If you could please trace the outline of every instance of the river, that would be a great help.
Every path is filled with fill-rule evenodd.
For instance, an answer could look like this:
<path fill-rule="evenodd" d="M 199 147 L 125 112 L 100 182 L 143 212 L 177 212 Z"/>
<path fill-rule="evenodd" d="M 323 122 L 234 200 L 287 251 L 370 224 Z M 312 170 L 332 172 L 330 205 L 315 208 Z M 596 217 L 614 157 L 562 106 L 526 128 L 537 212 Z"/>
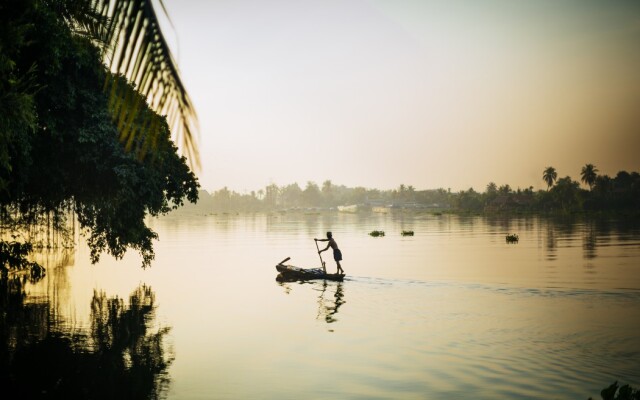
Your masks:
<path fill-rule="evenodd" d="M 43 396 L 79 392 L 108 397 L 191 399 L 453 399 L 577 399 L 598 398 L 601 389 L 616 381 L 640 388 L 640 222 L 632 220 L 595 218 L 491 217 L 409 212 L 373 213 L 347 213 L 312 210 L 266 214 L 171 215 L 148 221 L 161 238 L 155 244 L 156 258 L 150 268 L 140 269 L 141 259 L 131 251 L 121 261 L 104 254 L 98 264 L 91 266 L 88 249 L 81 238 L 75 250 L 40 257 L 48 269 L 43 281 L 21 283 L 22 297 L 16 298 L 11 285 L 3 296 L 3 375 L 13 383 L 28 382 Z M 331 230 L 344 255 L 345 282 L 276 282 L 275 264 L 288 256 L 292 265 L 317 268 L 321 263 L 313 239 L 323 237 Z M 336 271 L 330 252 L 321 253 L 329 271 Z M 506 243 L 506 234 L 518 234 L 518 243 Z M 374 229 L 386 232 L 381 238 L 368 235 Z M 414 231 L 414 236 L 402 236 L 401 231 Z"/>

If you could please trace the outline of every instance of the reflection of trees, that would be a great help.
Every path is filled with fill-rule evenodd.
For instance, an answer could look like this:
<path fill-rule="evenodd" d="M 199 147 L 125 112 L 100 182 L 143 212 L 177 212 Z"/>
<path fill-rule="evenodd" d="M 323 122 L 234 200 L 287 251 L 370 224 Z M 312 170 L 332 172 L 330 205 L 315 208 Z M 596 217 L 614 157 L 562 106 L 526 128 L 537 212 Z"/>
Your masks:
<path fill-rule="evenodd" d="M 0 282 L 0 384 L 6 393 L 21 393 L 21 398 L 109 399 L 143 399 L 163 397 L 168 388 L 169 378 L 167 370 L 173 359 L 172 355 L 165 352 L 164 339 L 170 328 L 154 329 L 156 304 L 152 290 L 145 286 L 138 287 L 130 296 L 128 304 L 118 297 L 109 298 L 103 293 L 95 292 L 91 303 L 91 328 L 89 332 L 74 330 L 60 318 L 52 318 L 49 300 L 39 301 L 29 300 L 24 293 L 24 284 L 18 280 Z"/>
<path fill-rule="evenodd" d="M 585 227 L 583 237 L 583 257 L 586 259 L 592 259 L 596 258 L 597 254 L 597 229 L 593 221 L 585 221 Z"/>
<path fill-rule="evenodd" d="M 575 231 L 579 226 L 578 222 L 580 221 L 576 216 L 570 215 L 560 215 L 558 216 L 550 216 L 540 219 L 541 225 L 546 227 L 546 235 L 545 248 L 548 260 L 554 260 L 557 256 L 558 242 L 574 236 L 575 235 Z"/>
<path fill-rule="evenodd" d="M 512 231 L 512 223 L 517 219 L 506 216 L 498 215 L 492 215 L 491 214 L 484 216 L 483 220 L 485 224 L 494 229 L 491 230 L 496 230 L 502 233 L 508 233 Z"/>
<path fill-rule="evenodd" d="M 7 376 L 6 363 L 17 348 L 23 346 L 33 340 L 44 336 L 47 330 L 49 310 L 46 304 L 35 302 L 26 303 L 26 293 L 24 288 L 29 279 L 27 275 L 10 276 L 5 279 L 0 279 L 0 380 Z"/>
<path fill-rule="evenodd" d="M 547 218 L 547 221 L 552 227 L 554 229 L 560 233 L 565 236 L 572 236 L 580 220 L 577 216 L 569 214 L 565 215 L 551 216 Z"/>
<path fill-rule="evenodd" d="M 620 241 L 635 241 L 640 233 L 640 218 L 636 217 L 628 217 L 611 221 L 612 226 L 606 226 L 607 234 L 610 234 L 614 230 L 616 234 L 616 239 Z M 599 224 L 599 231 L 605 231 L 604 224 Z"/>
<path fill-rule="evenodd" d="M 557 247 L 557 243 L 556 232 L 553 225 L 547 224 L 546 235 L 545 247 L 547 254 L 547 260 L 555 260 L 557 256 L 556 253 Z"/>

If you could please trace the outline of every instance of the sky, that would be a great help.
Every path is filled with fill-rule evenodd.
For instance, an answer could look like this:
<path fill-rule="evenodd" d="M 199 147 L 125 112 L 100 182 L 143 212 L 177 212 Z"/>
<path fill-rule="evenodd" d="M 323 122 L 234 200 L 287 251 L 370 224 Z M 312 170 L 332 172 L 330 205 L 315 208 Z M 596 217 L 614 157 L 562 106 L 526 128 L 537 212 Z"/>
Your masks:
<path fill-rule="evenodd" d="M 196 173 L 204 190 L 213 191 L 226 187 L 244 194 L 274 183 L 280 186 L 297 182 L 303 189 L 309 181 L 384 189 L 397 188 L 401 183 L 418 189 L 484 190 L 489 182 L 514 188 L 546 188 L 541 172 L 550 165 L 556 168 L 559 177 L 569 176 L 579 181 L 581 167 L 593 163 L 601 173 L 615 176 L 619 170 L 640 171 L 640 6 L 639 0 L 450 0 L 446 1 L 374 0 L 163 0 L 175 29 L 163 24 L 185 84 L 195 104 L 200 124 L 199 146 L 202 168 Z"/>

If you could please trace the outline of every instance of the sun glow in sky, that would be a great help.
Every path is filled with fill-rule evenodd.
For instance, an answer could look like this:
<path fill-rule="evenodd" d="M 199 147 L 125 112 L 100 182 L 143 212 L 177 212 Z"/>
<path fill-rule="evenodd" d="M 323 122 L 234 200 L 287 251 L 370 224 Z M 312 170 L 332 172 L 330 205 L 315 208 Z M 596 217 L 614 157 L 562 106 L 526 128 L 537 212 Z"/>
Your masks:
<path fill-rule="evenodd" d="M 640 171 L 640 2 L 631 0 L 592 1 L 588 0 L 471 0 L 443 1 L 375 0 L 179 0 L 164 0 L 176 32 L 164 29 L 169 42 L 177 35 L 179 44 L 174 50 L 186 86 L 193 99 L 200 118 L 202 168 L 198 173 L 203 188 L 212 191 L 224 186 L 240 192 L 257 190 L 271 183 L 281 185 L 311 181 L 386 189 L 405 184 L 420 189 L 484 190 L 487 183 L 508 184 L 514 188 L 547 187 L 541 178 L 544 168 L 554 165 L 560 178 L 568 175 L 578 181 L 582 165 L 594 163 L 601 173 L 613 176 L 620 170 Z"/>

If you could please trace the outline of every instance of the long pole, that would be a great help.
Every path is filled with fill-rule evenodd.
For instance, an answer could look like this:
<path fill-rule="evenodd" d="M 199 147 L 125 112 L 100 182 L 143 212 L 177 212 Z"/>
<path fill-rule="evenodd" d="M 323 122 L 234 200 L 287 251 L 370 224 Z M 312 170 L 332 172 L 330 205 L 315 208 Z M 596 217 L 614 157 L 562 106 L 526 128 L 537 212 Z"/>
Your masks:
<path fill-rule="evenodd" d="M 314 240 L 317 248 L 318 254 L 320 258 L 321 263 L 324 273 L 326 274 L 325 262 L 322 259 L 320 251 L 318 245 L 317 240 Z"/>

